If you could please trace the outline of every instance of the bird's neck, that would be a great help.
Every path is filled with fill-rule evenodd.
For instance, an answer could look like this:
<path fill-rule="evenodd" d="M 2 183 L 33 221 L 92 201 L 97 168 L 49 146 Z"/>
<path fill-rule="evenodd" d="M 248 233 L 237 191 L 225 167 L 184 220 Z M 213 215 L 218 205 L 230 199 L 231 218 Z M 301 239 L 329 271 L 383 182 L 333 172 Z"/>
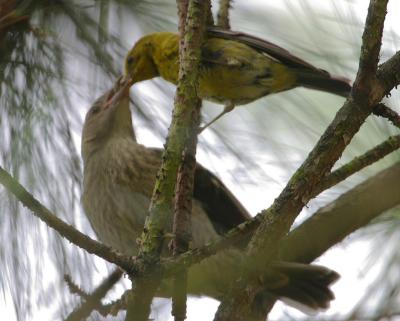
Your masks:
<path fill-rule="evenodd" d="M 127 142 L 132 145 L 137 145 L 135 133 L 132 125 L 131 120 L 130 114 L 128 114 L 127 120 L 125 123 L 121 123 L 117 126 L 111 126 L 108 130 L 107 135 L 99 136 L 101 135 L 94 135 L 93 137 L 88 133 L 83 137 L 81 151 L 82 157 L 84 164 L 85 168 L 87 164 L 91 163 L 92 159 L 96 159 L 98 154 L 102 154 L 107 155 L 108 152 L 111 156 L 114 148 L 118 148 L 121 144 L 123 145 Z"/>
<path fill-rule="evenodd" d="M 152 41 L 153 44 L 152 49 L 152 55 L 153 61 L 157 68 L 159 75 L 166 80 L 175 84 L 176 84 L 178 80 L 179 66 L 179 38 L 177 34 L 168 32 L 162 32 L 152 35 Z"/>
<path fill-rule="evenodd" d="M 129 147 L 138 145 L 133 130 L 131 135 L 119 135 L 115 133 L 111 135 L 105 140 L 96 140 L 83 142 L 82 156 L 85 170 L 89 166 L 107 166 L 107 164 L 112 163 L 114 158 L 118 156 L 122 156 L 123 158 L 125 146 L 129 146 Z"/>

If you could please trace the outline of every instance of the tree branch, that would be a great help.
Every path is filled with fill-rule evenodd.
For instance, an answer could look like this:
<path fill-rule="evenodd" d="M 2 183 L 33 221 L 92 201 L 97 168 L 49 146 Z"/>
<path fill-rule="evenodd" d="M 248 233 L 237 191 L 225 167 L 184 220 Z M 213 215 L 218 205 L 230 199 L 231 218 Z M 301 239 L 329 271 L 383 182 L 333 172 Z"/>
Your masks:
<path fill-rule="evenodd" d="M 156 261 L 162 246 L 164 237 L 164 231 L 167 225 L 171 223 L 172 206 L 178 169 L 182 160 L 183 151 L 185 150 L 188 139 L 188 130 L 193 124 L 192 115 L 194 107 L 189 99 L 197 98 L 196 87 L 196 82 L 202 37 L 199 26 L 204 25 L 204 18 L 203 1 L 198 2 L 194 0 L 189 1 L 189 2 L 189 8 L 187 20 L 191 22 L 186 27 L 184 49 L 183 48 L 184 55 L 188 57 L 181 60 L 177 93 L 171 126 L 169 130 L 166 147 L 163 153 L 161 167 L 158 173 L 158 178 L 156 182 L 147 219 L 145 225 L 145 230 L 142 236 L 142 240 L 141 255 L 154 256 Z M 197 29 L 193 27 L 197 25 Z"/>
<path fill-rule="evenodd" d="M 169 131 L 160 169 L 158 173 L 150 204 L 149 213 L 146 220 L 139 253 L 139 258 L 145 262 L 146 270 L 159 261 L 164 241 L 164 234 L 172 220 L 172 207 L 177 176 L 179 167 L 182 163 L 182 156 L 185 151 L 191 151 L 189 144 L 198 138 L 192 139 L 198 125 L 199 117 L 200 101 L 197 96 L 197 78 L 206 19 L 206 7 L 207 1 L 189 0 L 187 14 L 181 13 L 186 20 L 186 25 L 183 32 L 183 22 L 180 22 L 180 30 L 184 36 L 183 44 L 180 49 L 180 62 L 179 75 L 172 121 Z M 140 280 L 136 280 L 136 288 L 131 303 L 128 307 L 126 320 L 141 320 L 145 321 L 149 311 L 151 301 L 158 286 L 160 279 L 144 275 Z M 185 189 L 185 200 L 188 191 Z M 184 8 L 184 3 L 180 9 Z"/>
<path fill-rule="evenodd" d="M 370 0 L 366 21 L 362 38 L 362 44 L 358 71 L 352 90 L 352 96 L 362 103 L 365 100 L 367 106 L 369 101 L 375 96 L 371 92 L 376 84 L 375 78 L 377 74 L 377 71 L 382 38 L 388 0 Z M 376 102 L 378 103 L 382 97 L 379 92 L 379 98 Z"/>
<path fill-rule="evenodd" d="M 324 178 L 322 180 L 318 186 L 315 190 L 314 194 L 315 196 L 327 189 L 335 185 L 344 180 L 355 173 L 359 171 L 367 166 L 372 164 L 396 150 L 400 148 L 400 135 L 390 137 L 382 143 L 371 149 L 362 155 L 353 159 L 353 160 L 337 169 Z"/>
<path fill-rule="evenodd" d="M 370 113 L 376 104 L 375 99 L 381 100 L 385 92 L 381 85 L 379 88 L 366 95 L 368 104 L 361 104 L 366 98 L 353 97 L 353 101 L 348 100 L 340 110 L 319 141 L 305 161 L 292 177 L 288 184 L 269 210 L 264 211 L 266 218 L 261 225 L 249 245 L 249 255 L 255 254 L 259 249 L 274 248 L 273 244 L 288 231 L 295 218 L 302 208 L 314 194 L 314 190 L 319 182 L 332 167 Z M 357 91 L 357 85 L 367 81 L 365 73 L 375 69 L 371 67 L 371 63 L 377 64 L 386 9 L 387 1 L 381 1 L 371 0 L 370 6 L 363 38 L 363 43 L 360 61 L 360 68 L 353 89 Z M 373 78 L 374 74 L 367 77 Z M 371 37 L 371 33 L 376 36 Z"/>
<path fill-rule="evenodd" d="M 115 264 L 130 272 L 133 265 L 133 260 L 129 257 L 121 254 L 117 251 L 91 238 L 77 230 L 72 226 L 61 220 L 37 200 L 5 170 L 0 166 L 0 183 L 10 192 L 26 207 L 37 217 L 41 220 L 48 226 L 56 230 L 60 235 L 79 247 L 108 261 Z"/>
<path fill-rule="evenodd" d="M 347 100 L 305 161 L 292 177 L 288 184 L 270 208 L 263 212 L 264 218 L 251 240 L 248 246 L 246 262 L 250 260 L 255 269 L 262 269 L 274 258 L 279 242 L 287 232 L 304 205 L 310 200 L 318 183 L 331 169 L 362 124 L 371 112 L 373 108 L 382 98 L 385 94 L 384 87 L 376 78 L 377 65 L 386 10 L 387 1 L 371 0 L 363 36 L 363 41 L 361 53 L 359 70 L 352 91 L 352 99 Z M 241 280 L 235 284 L 226 299 L 222 301 L 214 320 L 219 321 L 227 320 L 231 321 L 242 320 L 243 316 L 248 315 L 249 308 L 259 290 L 257 283 L 246 280 Z"/>
<path fill-rule="evenodd" d="M 209 256 L 213 255 L 220 250 L 226 248 L 235 244 L 252 232 L 258 227 L 266 211 L 262 211 L 250 220 L 243 223 L 226 233 L 224 237 L 220 241 L 209 244 L 201 248 L 195 249 L 182 255 L 174 261 L 168 259 L 165 261 L 167 274 L 173 273 L 176 265 L 182 265 L 188 267 L 193 264 L 197 263 Z M 356 159 L 352 162 L 335 171 L 324 178 L 321 182 L 328 185 L 325 188 L 317 187 L 312 196 L 313 198 L 326 188 L 333 186 L 334 182 L 339 183 L 338 177 L 340 181 L 345 179 L 359 170 L 372 163 L 366 160 L 376 156 L 375 161 L 387 155 L 385 151 L 393 143 L 392 147 L 396 149 L 398 139 L 394 136 L 383 143 L 377 146 L 377 150 L 373 149 L 365 154 Z M 381 75 L 381 79 L 391 78 L 400 72 L 400 62 L 398 65 L 396 60 L 400 60 L 400 56 L 396 54 L 396 59 L 393 57 L 386 62 L 382 64 L 378 71 Z M 382 111 L 393 115 L 389 117 L 397 127 L 397 120 L 398 115 L 394 112 L 390 112 L 390 109 L 387 107 Z M 400 82 L 399 78 L 398 83 L 388 82 L 384 85 L 383 92 L 388 92 L 396 85 Z M 333 182 L 328 183 L 329 179 Z M 387 78 L 386 73 L 389 73 Z M 375 153 L 375 156 L 370 155 Z M 393 70 L 392 68 L 398 68 Z"/>
<path fill-rule="evenodd" d="M 307 220 L 292 231 L 282 240 L 279 250 L 279 259 L 285 261 L 307 263 L 311 262 L 352 233 L 365 226 L 372 220 L 380 215 L 384 212 L 400 204 L 400 190 L 397 185 L 400 179 L 400 162 L 384 170 L 348 191 L 329 204 L 320 209 Z M 267 311 L 271 309 L 276 299 L 267 297 L 261 304 L 268 308 Z M 265 314 L 262 316 L 265 321 Z"/>
<path fill-rule="evenodd" d="M 173 233 L 174 237 L 172 243 L 173 256 L 175 257 L 188 250 L 188 245 L 191 238 L 191 233 L 190 214 L 192 206 L 191 198 L 193 192 L 186 193 L 187 190 L 192 190 L 192 186 L 184 186 L 194 182 L 189 178 L 184 178 L 185 174 L 191 177 L 191 173 L 185 173 L 189 165 L 184 166 L 186 159 L 189 161 L 188 155 L 184 152 L 182 163 L 178 170 L 176 191 L 175 194 L 175 204 L 173 224 Z M 183 269 L 173 276 L 172 307 L 171 313 L 174 317 L 175 321 L 182 321 L 186 319 L 187 281 L 187 271 Z M 183 57 L 184 39 L 188 7 L 188 0 L 177 0 L 178 15 L 179 19 L 178 24 L 178 29 L 180 37 L 179 48 L 179 56 Z M 196 150 L 197 138 L 194 147 L 194 155 Z M 185 211 L 186 204 L 188 211 Z"/>
<path fill-rule="evenodd" d="M 192 71 L 193 66 L 191 64 L 192 59 L 200 60 L 200 50 L 204 34 L 206 16 L 197 21 L 193 15 L 198 15 L 197 10 L 206 10 L 206 4 L 199 4 L 195 5 L 191 1 L 190 8 L 186 7 L 189 12 L 179 13 L 180 20 L 179 25 L 181 43 L 180 50 L 180 83 L 177 85 L 184 87 L 191 86 L 189 91 L 178 89 L 175 99 L 175 104 L 176 108 L 187 109 L 192 109 L 187 130 L 187 136 L 184 145 L 183 156 L 178 170 L 175 195 L 175 202 L 173 226 L 173 256 L 177 256 L 185 252 L 189 249 L 189 243 L 191 239 L 191 221 L 192 203 L 196 162 L 197 134 L 200 122 L 200 117 L 201 101 L 195 92 L 194 96 L 192 87 L 196 87 L 197 79 L 197 75 L 192 75 L 191 79 L 186 79 Z M 187 271 L 183 269 L 174 276 L 173 285 L 172 311 L 175 321 L 183 321 L 186 319 L 187 279 Z M 195 37 L 200 43 L 193 45 L 186 36 L 186 31 L 192 34 L 197 27 L 201 29 Z M 185 0 L 181 1 L 177 0 L 178 10 L 184 9 Z"/>
<path fill-rule="evenodd" d="M 351 233 L 366 225 L 372 220 L 384 212 L 400 204 L 400 190 L 398 187 L 400 179 L 400 163 L 397 163 L 384 170 L 363 182 L 339 197 L 331 203 L 318 210 L 315 214 L 287 235 L 281 244 L 279 257 L 284 260 L 308 263 L 318 257 L 331 247 L 338 243 Z"/>
<path fill-rule="evenodd" d="M 400 66 L 400 51 L 399 51 L 380 66 L 377 72 L 377 78 L 381 84 L 386 90 L 385 94 L 389 94 L 390 91 L 395 87 L 400 84 L 400 72 L 399 74 Z"/>
<path fill-rule="evenodd" d="M 206 246 L 192 250 L 182 254 L 178 257 L 173 259 L 164 259 L 161 264 L 164 268 L 164 272 L 167 276 L 176 273 L 178 267 L 183 267 L 187 268 L 194 264 L 198 263 L 208 257 L 215 254 L 219 251 L 232 246 L 241 240 L 258 227 L 261 221 L 262 213 L 258 213 L 253 219 L 241 224 L 230 231 L 220 240 L 216 242 L 208 244 Z M 400 148 L 400 135 L 390 137 L 382 143 L 337 169 L 324 178 L 316 188 L 313 197 L 346 179 L 367 166 L 372 164 L 396 150 Z"/>

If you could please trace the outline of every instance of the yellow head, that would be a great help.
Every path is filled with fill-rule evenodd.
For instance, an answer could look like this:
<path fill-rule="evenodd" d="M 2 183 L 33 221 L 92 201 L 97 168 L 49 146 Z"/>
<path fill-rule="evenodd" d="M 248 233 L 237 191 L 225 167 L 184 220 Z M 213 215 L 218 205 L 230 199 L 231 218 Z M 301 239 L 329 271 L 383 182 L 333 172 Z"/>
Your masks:
<path fill-rule="evenodd" d="M 158 76 L 159 74 L 158 70 L 154 62 L 153 57 L 153 53 L 154 49 L 153 38 L 151 34 L 140 39 L 128 53 L 125 59 L 125 76 L 130 77 L 133 83 L 139 82 L 141 81 L 150 79 Z"/>

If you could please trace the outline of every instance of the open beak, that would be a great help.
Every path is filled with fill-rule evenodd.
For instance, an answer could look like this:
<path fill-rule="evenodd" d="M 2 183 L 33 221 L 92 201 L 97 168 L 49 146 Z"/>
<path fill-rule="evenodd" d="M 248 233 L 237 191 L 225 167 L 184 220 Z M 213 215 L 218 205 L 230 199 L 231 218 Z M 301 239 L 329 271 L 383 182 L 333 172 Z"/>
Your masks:
<path fill-rule="evenodd" d="M 105 109 L 111 108 L 119 105 L 120 102 L 124 99 L 128 99 L 129 97 L 129 90 L 132 84 L 132 83 L 131 79 L 127 79 L 121 76 L 117 80 L 107 97 Z"/>

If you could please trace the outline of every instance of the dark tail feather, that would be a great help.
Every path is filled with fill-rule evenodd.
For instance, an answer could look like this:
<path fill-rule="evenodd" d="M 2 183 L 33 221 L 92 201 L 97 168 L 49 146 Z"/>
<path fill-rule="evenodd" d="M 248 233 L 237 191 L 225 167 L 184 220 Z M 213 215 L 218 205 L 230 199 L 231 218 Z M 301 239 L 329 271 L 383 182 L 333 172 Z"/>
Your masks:
<path fill-rule="evenodd" d="M 312 71 L 305 71 L 298 72 L 298 82 L 299 86 L 302 86 L 307 88 L 314 89 L 327 92 L 345 97 L 349 97 L 348 96 L 352 88 L 348 79 L 340 77 L 335 77 L 331 76 L 328 72 L 321 71 L 321 73 L 317 73 Z"/>
<path fill-rule="evenodd" d="M 312 309 L 312 310 L 325 309 L 329 306 L 330 301 L 334 299 L 334 295 L 329 287 L 333 283 L 340 277 L 336 272 L 322 266 L 287 262 L 276 262 L 271 267 L 288 278 L 288 282 L 283 286 L 279 286 L 274 289 L 269 289 L 267 290 L 278 298 L 287 298 L 292 301 Z"/>

